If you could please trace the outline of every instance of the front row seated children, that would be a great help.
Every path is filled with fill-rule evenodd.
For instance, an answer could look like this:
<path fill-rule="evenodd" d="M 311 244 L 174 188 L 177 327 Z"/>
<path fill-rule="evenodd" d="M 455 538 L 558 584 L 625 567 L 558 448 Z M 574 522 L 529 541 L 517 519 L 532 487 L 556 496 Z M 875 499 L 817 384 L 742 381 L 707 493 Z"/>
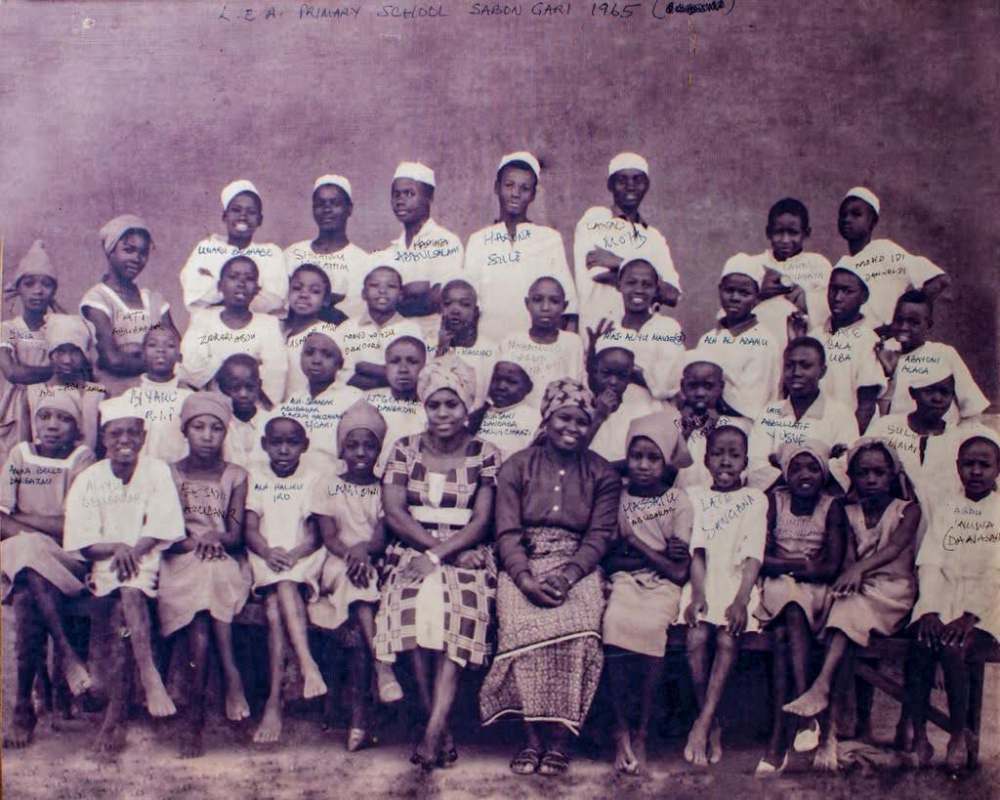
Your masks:
<path fill-rule="evenodd" d="M 568 304 L 564 287 L 554 278 L 543 276 L 532 282 L 524 301 L 531 319 L 529 331 L 516 331 L 507 336 L 500 345 L 499 359 L 519 364 L 528 374 L 534 387 L 528 401 L 539 408 L 545 388 L 554 380 L 568 379 L 583 383 L 585 360 L 585 349 L 583 341 L 579 334 L 559 328 Z"/>
<path fill-rule="evenodd" d="M 183 631 L 191 673 L 186 725 L 181 740 L 181 757 L 196 757 L 203 753 L 202 732 L 204 727 L 210 644 L 213 640 L 223 670 L 226 718 L 237 722 L 251 716 L 240 673 L 234 659 L 231 623 L 248 599 L 251 586 L 250 572 L 244 560 L 234 555 L 243 549 L 242 533 L 248 484 L 246 469 L 223 460 L 222 449 L 232 411 L 230 398 L 217 392 L 202 391 L 185 398 L 179 415 L 181 428 L 189 444 L 189 454 L 169 467 L 184 511 L 186 536 L 164 552 L 160 567 L 158 610 L 161 632 L 164 638 Z"/>
<path fill-rule="evenodd" d="M 994 431 L 983 428 L 964 438 L 958 451 L 957 470 L 963 487 L 932 506 L 931 523 L 916 558 L 920 594 L 912 614 L 911 634 L 913 638 L 906 670 L 907 704 L 913 726 L 913 747 L 923 765 L 929 763 L 934 753 L 925 731 L 936 662 L 942 665 L 951 723 L 945 765 L 955 773 L 974 761 L 979 746 L 975 735 L 967 726 L 970 697 L 970 680 L 967 659 L 970 652 L 995 646 L 1000 633 L 1000 547 L 997 534 L 1000 527 L 1000 495 L 997 491 L 997 479 L 1000 472 L 1000 439 Z"/>
<path fill-rule="evenodd" d="M 322 593 L 318 601 L 308 607 L 310 621 L 323 628 L 336 629 L 350 618 L 361 631 L 366 648 L 354 648 L 351 661 L 351 685 L 353 698 L 347 750 L 353 752 L 372 744 L 369 692 L 372 671 L 375 610 L 379 600 L 378 575 L 374 564 L 386 546 L 385 519 L 381 499 L 381 484 L 373 471 L 387 430 L 385 421 L 374 406 L 362 400 L 350 407 L 340 419 L 336 432 L 337 446 L 343 466 L 342 472 L 329 480 L 320 482 L 315 506 L 319 528 L 327 553 L 320 583 Z M 389 664 L 375 661 L 379 700 L 389 703 L 402 699 L 402 690 Z"/>
<path fill-rule="evenodd" d="M 316 495 L 315 485 L 323 479 L 317 472 L 301 469 L 301 459 L 310 444 L 302 423 L 290 418 L 274 416 L 265 424 L 262 446 L 270 462 L 251 466 L 245 521 L 245 537 L 253 579 L 253 592 L 265 596 L 268 631 L 269 693 L 261 722 L 253 737 L 255 743 L 274 743 L 280 738 L 282 727 L 281 692 L 284 674 L 286 634 L 290 640 L 304 680 L 303 697 L 307 699 L 325 694 L 327 689 L 320 670 L 309 649 L 305 600 L 314 601 L 319 593 L 319 581 L 326 553 L 322 546 L 312 506 Z"/>
<path fill-rule="evenodd" d="M 90 564 L 86 583 L 91 592 L 103 601 L 97 614 L 109 623 L 114 634 L 111 647 L 112 668 L 108 672 L 108 705 L 95 745 L 98 751 L 114 752 L 124 747 L 132 656 L 138 669 L 148 711 L 154 717 L 172 716 L 176 709 L 165 688 L 153 658 L 148 600 L 156 598 L 162 550 L 185 536 L 184 517 L 168 464 L 140 454 L 145 436 L 144 423 L 126 397 L 120 396 L 100 403 L 101 436 L 107 457 L 88 467 L 74 480 L 66 500 L 64 548 L 71 552 L 79 552 Z"/>
<path fill-rule="evenodd" d="M 685 491 L 670 487 L 668 465 L 680 432 L 674 425 L 665 425 L 662 413 L 634 419 L 628 430 L 627 489 L 622 493 L 619 512 L 619 539 L 617 547 L 604 562 L 612 584 L 603 622 L 603 641 L 615 715 L 616 769 L 633 775 L 645 767 L 647 730 L 662 677 L 668 628 L 678 620 L 682 585 L 686 584 L 690 563 L 689 545 L 693 511 Z M 638 726 L 631 731 L 627 713 L 632 675 L 642 675 Z"/>
<path fill-rule="evenodd" d="M 216 374 L 215 381 L 220 392 L 230 398 L 233 410 L 223 448 L 222 459 L 248 469 L 255 463 L 267 460 L 261 445 L 264 424 L 268 415 L 263 406 L 259 363 L 252 355 L 237 353 L 226 358 Z"/>
<path fill-rule="evenodd" d="M 193 315 L 181 343 L 182 358 L 188 382 L 197 390 L 206 387 L 213 379 L 226 358 L 236 353 L 246 353 L 259 360 L 263 394 L 272 406 L 284 398 L 287 370 L 287 354 L 279 320 L 271 314 L 251 311 L 251 304 L 260 289 L 257 263 L 245 256 L 234 256 L 223 265 L 218 283 L 222 306 L 198 310 Z"/>
<path fill-rule="evenodd" d="M 4 738 L 4 746 L 19 748 L 30 743 L 37 720 L 32 699 L 35 676 L 45 669 L 46 637 L 51 636 L 71 694 L 83 694 L 91 685 L 91 676 L 69 642 L 62 620 L 62 598 L 76 596 L 84 590 L 85 562 L 77 553 L 64 550 L 64 501 L 74 479 L 95 461 L 91 449 L 80 443 L 81 413 L 77 399 L 67 392 L 41 398 L 34 422 L 35 442 L 21 442 L 9 453 L 0 478 L 0 557 L 4 603 L 13 603 L 16 614 L 16 699 L 10 731 Z"/>
<path fill-rule="evenodd" d="M 755 585 L 764 556 L 767 532 L 767 500 L 760 490 L 742 486 L 741 474 L 747 465 L 747 435 L 735 426 L 717 426 L 708 436 L 705 461 L 712 478 L 711 487 L 693 487 L 687 490 L 693 509 L 691 545 L 692 558 L 684 618 L 690 627 L 687 634 L 687 655 L 700 711 L 691 729 L 684 750 L 685 760 L 698 766 L 718 763 L 722 758 L 721 730 L 715 716 L 729 676 L 738 654 L 738 637 L 746 630 L 755 630 L 756 620 L 747 613 L 756 593 Z M 710 649 L 714 639 L 714 659 Z"/>
<path fill-rule="evenodd" d="M 533 387 L 530 377 L 521 366 L 511 361 L 501 360 L 494 367 L 489 388 L 489 399 L 483 408 L 473 416 L 479 420 L 476 428 L 470 420 L 470 430 L 498 447 L 504 460 L 520 450 L 529 447 L 541 425 L 541 415 L 539 409 L 526 400 Z"/>
<path fill-rule="evenodd" d="M 914 574 L 915 538 L 921 515 L 919 505 L 902 498 L 902 471 L 896 452 L 883 440 L 864 437 L 856 441 L 848 455 L 848 474 L 851 484 L 845 507 L 848 527 L 847 565 L 832 585 L 833 601 L 826 624 L 827 636 L 825 657 L 820 673 L 807 691 L 783 707 L 785 711 L 807 719 L 815 717 L 828 709 L 838 668 L 844 663 L 849 672 L 854 647 L 868 647 L 871 634 L 894 635 L 911 611 L 916 594 L 916 583 Z M 817 768 L 836 770 L 837 766 L 837 738 L 832 714 L 821 720 L 820 743 L 813 762 Z"/>
<path fill-rule="evenodd" d="M 790 665 L 795 698 L 807 690 L 811 646 L 824 627 L 831 600 L 830 586 L 840 569 L 846 546 L 846 520 L 840 500 L 825 488 L 828 476 L 828 446 L 821 441 L 807 440 L 803 444 L 786 443 L 778 453 L 785 485 L 773 487 L 768 493 L 768 539 L 761 571 L 762 580 L 760 603 L 754 614 L 773 636 L 772 693 L 775 705 L 771 738 L 766 755 L 761 758 L 755 771 L 756 778 L 778 776 L 788 764 L 791 729 L 781 708 L 787 701 L 788 674 Z M 799 727 L 793 740 L 797 751 L 813 750 L 818 744 L 818 723 L 814 720 Z"/>
<path fill-rule="evenodd" d="M 393 443 L 404 436 L 420 433 L 426 426 L 426 413 L 417 396 L 417 380 L 427 361 L 427 351 L 423 340 L 410 336 L 402 336 L 391 341 L 385 349 L 387 388 L 367 392 L 365 397 L 385 418 L 387 425 L 386 441 Z M 377 473 L 381 474 L 392 447 L 383 448 L 378 464 Z"/>

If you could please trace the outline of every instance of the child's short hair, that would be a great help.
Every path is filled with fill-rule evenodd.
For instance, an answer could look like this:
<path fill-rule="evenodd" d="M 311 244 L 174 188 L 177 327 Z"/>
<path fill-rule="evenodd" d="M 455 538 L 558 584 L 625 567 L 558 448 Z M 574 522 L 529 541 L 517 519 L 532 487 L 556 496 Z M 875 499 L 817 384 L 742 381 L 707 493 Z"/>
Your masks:
<path fill-rule="evenodd" d="M 155 333 L 165 333 L 169 335 L 174 339 L 175 343 L 179 345 L 181 340 L 180 335 L 174 328 L 157 323 L 157 324 L 150 327 L 143 337 L 142 342 L 144 348 L 147 344 L 150 336 Z"/>
<path fill-rule="evenodd" d="M 911 289 L 900 295 L 896 302 L 895 310 L 898 310 L 900 305 L 905 304 L 922 305 L 926 307 L 930 318 L 933 318 L 933 301 L 924 291 L 917 289 Z"/>
<path fill-rule="evenodd" d="M 792 215 L 797 217 L 801 220 L 803 231 L 807 233 L 811 230 L 810 225 L 809 213 L 806 205 L 796 198 L 787 197 L 781 199 L 773 204 L 768 212 L 767 227 L 768 232 L 772 229 L 778 217 L 784 214 Z"/>
<path fill-rule="evenodd" d="M 557 286 L 565 299 L 566 293 L 562 283 L 554 277 L 548 275 L 544 275 L 535 279 L 530 285 L 528 289 L 528 294 L 535 290 L 542 282 L 551 282 Z"/>
<path fill-rule="evenodd" d="M 246 353 L 235 353 L 226 358 L 219 367 L 215 375 L 215 382 L 221 386 L 225 378 L 228 374 L 228 370 L 234 367 L 242 366 L 250 370 L 256 379 L 260 381 L 260 365 L 256 358 Z"/>
<path fill-rule="evenodd" d="M 958 455 L 960 458 L 962 454 L 970 445 L 983 443 L 988 444 L 993 450 L 998 461 L 1000 461 L 1000 444 L 989 436 L 983 435 L 974 435 L 962 441 L 958 449 Z"/>
<path fill-rule="evenodd" d="M 734 432 L 739 435 L 743 442 L 744 449 L 748 449 L 748 434 L 742 429 L 736 425 L 716 425 L 709 433 L 706 438 L 706 444 L 709 449 L 713 446 L 717 437 L 726 432 Z"/>
<path fill-rule="evenodd" d="M 219 276 L 220 280 L 224 277 L 229 267 L 235 263 L 243 261 L 252 265 L 259 278 L 259 267 L 253 259 L 245 255 L 236 255 L 227 260 L 223 265 L 220 271 Z"/>
<path fill-rule="evenodd" d="M 647 260 L 643 258 L 636 258 L 630 260 L 622 265 L 619 271 L 618 279 L 619 281 L 623 280 L 628 270 L 640 265 L 648 267 L 653 272 L 654 278 L 658 279 L 658 274 L 655 267 Z"/>
<path fill-rule="evenodd" d="M 826 360 L 825 347 L 820 341 L 813 337 L 807 336 L 800 336 L 789 341 L 784 350 L 783 355 L 787 355 L 797 348 L 804 348 L 811 349 L 816 352 L 819 358 L 821 366 L 826 365 Z"/>
<path fill-rule="evenodd" d="M 382 264 L 375 267 L 366 273 L 363 283 L 366 285 L 371 277 L 380 271 L 388 271 L 393 273 L 399 281 L 401 287 L 404 283 L 403 278 L 400 272 L 392 266 Z"/>
<path fill-rule="evenodd" d="M 344 317 L 338 314 L 331 302 L 332 294 L 332 285 L 328 274 L 318 265 L 311 263 L 303 263 L 294 270 L 289 277 L 290 282 L 299 272 L 308 272 L 320 277 L 323 283 L 327 301 L 321 307 L 317 315 L 318 319 L 336 325 L 343 321 Z M 289 317 L 293 312 L 289 309 Z"/>
<path fill-rule="evenodd" d="M 445 294 L 452 290 L 459 289 L 463 289 L 471 292 L 476 299 L 478 305 L 478 293 L 473 285 L 464 279 L 458 278 L 449 281 L 442 287 L 441 296 L 443 298 Z"/>
<path fill-rule="evenodd" d="M 426 360 L 427 348 L 424 341 L 416 337 L 408 335 L 403 335 L 394 339 L 385 347 L 385 353 L 388 358 L 389 351 L 401 344 L 410 344 L 417 348 Z"/>
<path fill-rule="evenodd" d="M 271 428 L 274 423 L 281 421 L 287 421 L 295 424 L 298 428 L 304 438 L 308 438 L 308 434 L 305 427 L 301 421 L 291 416 L 273 416 L 268 419 L 264 426 L 264 437 L 268 436 Z"/>

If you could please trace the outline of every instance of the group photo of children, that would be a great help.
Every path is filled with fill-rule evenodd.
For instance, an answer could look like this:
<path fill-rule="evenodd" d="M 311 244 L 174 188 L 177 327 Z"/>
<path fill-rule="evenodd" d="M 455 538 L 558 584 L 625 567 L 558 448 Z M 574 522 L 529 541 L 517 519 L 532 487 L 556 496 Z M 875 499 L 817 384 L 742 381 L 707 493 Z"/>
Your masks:
<path fill-rule="evenodd" d="M 522 150 L 489 154 L 495 221 L 475 231 L 455 231 L 435 218 L 435 164 L 400 160 L 388 193 L 399 236 L 371 253 L 351 240 L 351 220 L 363 176 L 343 175 L 327 160 L 310 188 L 313 234 L 297 242 L 266 242 L 256 235 L 270 209 L 267 187 L 248 172 L 219 187 L 216 233 L 184 242 L 187 262 L 169 267 L 184 309 L 174 308 L 143 271 L 158 258 L 158 224 L 137 208 L 107 204 L 105 224 L 80 246 L 105 262 L 56 263 L 43 239 L 5 256 L 0 344 L 0 566 L 3 600 L 14 612 L 16 695 L 3 697 L 3 743 L 8 755 L 61 733 L 39 723 L 42 712 L 89 725 L 89 743 L 102 759 L 127 750 L 136 716 L 158 719 L 181 758 L 211 756 L 205 727 L 221 716 L 261 752 L 286 747 L 288 722 L 302 709 L 346 705 L 347 732 L 326 733 L 330 752 L 378 751 L 388 708 L 413 719 L 407 757 L 417 773 L 447 770 L 460 761 L 465 743 L 453 711 L 470 690 L 485 737 L 503 727 L 514 746 L 495 768 L 518 776 L 566 774 L 600 706 L 607 769 L 639 781 L 649 772 L 657 719 L 687 707 L 675 759 L 707 773 L 727 759 L 726 698 L 748 637 L 767 638 L 770 735 L 756 747 L 753 779 L 776 779 L 797 759 L 801 768 L 837 772 L 839 744 L 873 737 L 864 712 L 852 731 L 838 724 L 844 704 L 854 707 L 856 659 L 876 640 L 906 640 L 894 748 L 916 765 L 960 775 L 975 765 L 980 742 L 967 720 L 975 701 L 968 660 L 996 648 L 1000 630 L 1000 433 L 980 376 L 935 321 L 954 279 L 931 259 L 883 236 L 883 218 L 908 212 L 880 200 L 878 184 L 830 187 L 836 219 L 813 219 L 814 191 L 754 199 L 761 216 L 741 233 L 747 246 L 712 267 L 716 294 L 699 298 L 700 326 L 682 325 L 677 312 L 696 300 L 658 219 L 648 219 L 642 203 L 657 175 L 644 154 L 622 150 L 589 178 L 607 188 L 605 204 L 580 209 L 571 242 L 531 214 L 547 176 L 543 160 Z M 935 686 L 947 700 L 946 746 L 931 743 Z M 838 231 L 839 251 L 810 250 L 813 227 Z M 73 270 L 93 273 L 77 304 L 63 287 Z"/>

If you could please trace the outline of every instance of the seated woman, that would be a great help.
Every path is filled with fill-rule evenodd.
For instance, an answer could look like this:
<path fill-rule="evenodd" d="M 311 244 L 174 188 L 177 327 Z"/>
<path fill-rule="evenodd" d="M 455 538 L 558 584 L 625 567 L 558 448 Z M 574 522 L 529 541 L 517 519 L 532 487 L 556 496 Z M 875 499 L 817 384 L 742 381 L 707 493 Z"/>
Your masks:
<path fill-rule="evenodd" d="M 496 589 L 496 568 L 491 547 L 484 542 L 489 530 L 500 455 L 496 447 L 469 434 L 465 424 L 475 391 L 474 370 L 453 355 L 431 361 L 420 373 L 416 389 L 427 414 L 427 430 L 398 439 L 392 446 L 383 477 L 383 505 L 388 528 L 396 538 L 386 553 L 387 574 L 375 623 L 375 658 L 392 664 L 399 653 L 410 652 L 419 696 L 428 721 L 422 737 L 410 760 L 426 770 L 455 761 L 458 756 L 448 726 L 448 717 L 457 692 L 460 673 L 467 666 L 482 666 L 492 650 L 488 632 Z"/>
<path fill-rule="evenodd" d="M 480 715 L 485 725 L 510 714 L 525 719 L 525 744 L 510 764 L 515 774 L 561 775 L 568 767 L 566 732 L 579 733 L 597 688 L 603 665 L 601 627 L 605 604 L 602 579 L 596 568 L 615 534 L 621 485 L 620 477 L 605 459 L 586 449 L 586 442 L 595 412 L 593 393 L 575 381 L 559 380 L 549 383 L 542 402 L 543 429 L 533 445 L 505 461 L 499 479 L 496 524 L 498 551 L 503 567 L 497 590 L 498 652 L 480 692 Z"/>

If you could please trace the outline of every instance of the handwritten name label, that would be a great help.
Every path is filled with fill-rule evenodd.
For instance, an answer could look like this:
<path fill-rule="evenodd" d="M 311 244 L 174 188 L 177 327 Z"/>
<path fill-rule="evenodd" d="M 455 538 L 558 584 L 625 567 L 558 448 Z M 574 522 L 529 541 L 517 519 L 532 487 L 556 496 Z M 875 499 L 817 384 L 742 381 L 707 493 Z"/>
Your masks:
<path fill-rule="evenodd" d="M 204 333 L 199 336 L 198 345 L 205 345 L 218 342 L 249 343 L 255 340 L 256 336 L 254 332 L 226 332 L 220 332 Z"/>
<path fill-rule="evenodd" d="M 757 499 L 754 495 L 747 495 L 740 493 L 718 493 L 700 496 L 701 512 L 710 512 L 706 521 L 701 524 L 701 530 L 706 533 L 707 538 L 711 539 L 726 528 L 748 509 L 753 506 Z"/>
<path fill-rule="evenodd" d="M 367 485 L 361 485 L 344 482 L 339 482 L 327 487 L 327 495 L 331 497 L 343 496 L 356 497 L 371 497 L 380 496 L 381 492 L 379 483 L 375 483 Z"/>

